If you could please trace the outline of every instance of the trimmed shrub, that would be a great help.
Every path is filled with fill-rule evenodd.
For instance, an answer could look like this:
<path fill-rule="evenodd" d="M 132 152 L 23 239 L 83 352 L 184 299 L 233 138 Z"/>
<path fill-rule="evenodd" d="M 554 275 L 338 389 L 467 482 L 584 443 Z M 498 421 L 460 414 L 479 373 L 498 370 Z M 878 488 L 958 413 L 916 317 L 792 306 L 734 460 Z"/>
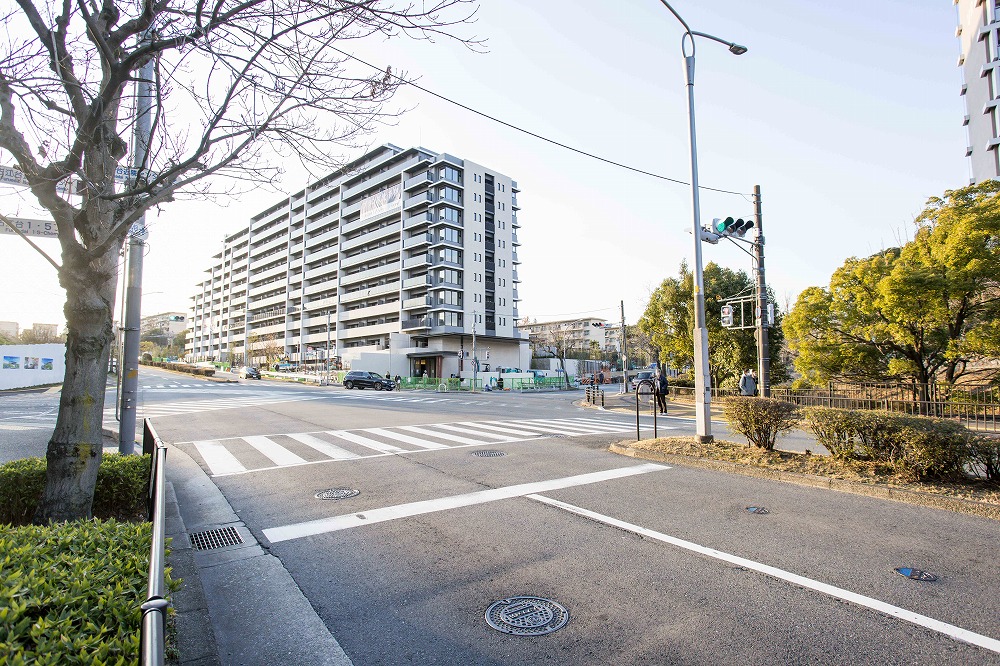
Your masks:
<path fill-rule="evenodd" d="M 138 663 L 141 616 L 139 601 L 145 598 L 152 527 L 146 523 L 127 523 L 111 521 L 85 521 L 4 529 L 0 534 L 0 561 L 4 565 L 0 573 L 0 651 L 5 663 L 59 666 Z M 168 590 L 178 586 L 168 577 Z"/>
<path fill-rule="evenodd" d="M 804 410 L 804 420 L 806 425 L 816 437 L 818 442 L 826 448 L 834 458 L 844 460 L 857 458 L 856 443 L 857 421 L 856 412 L 825 407 L 811 407 Z"/>
<path fill-rule="evenodd" d="M 97 477 L 92 514 L 98 518 L 115 518 L 121 520 L 144 519 L 146 508 L 146 496 L 151 460 L 150 456 L 124 455 L 113 453 L 103 455 Z M 0 524 L 27 525 L 31 523 L 45 487 L 46 462 L 44 458 L 36 457 L 13 461 L 0 466 Z"/>
<path fill-rule="evenodd" d="M 971 457 L 979 438 L 965 427 L 953 421 L 879 411 L 849 410 L 817 407 L 806 410 L 806 422 L 819 441 L 833 456 L 846 460 L 852 459 L 869 461 L 890 466 L 899 475 L 914 481 L 962 477 L 965 464 L 974 462 Z M 988 446 L 984 453 L 989 457 Z"/>
<path fill-rule="evenodd" d="M 734 396 L 726 399 L 723 405 L 724 414 L 732 430 L 746 436 L 749 444 L 768 450 L 773 450 L 777 435 L 795 427 L 799 422 L 799 408 L 794 404 L 769 398 L 746 396 Z"/>
<path fill-rule="evenodd" d="M 978 435 L 969 441 L 969 464 L 976 473 L 995 483 L 1000 483 L 1000 438 Z"/>

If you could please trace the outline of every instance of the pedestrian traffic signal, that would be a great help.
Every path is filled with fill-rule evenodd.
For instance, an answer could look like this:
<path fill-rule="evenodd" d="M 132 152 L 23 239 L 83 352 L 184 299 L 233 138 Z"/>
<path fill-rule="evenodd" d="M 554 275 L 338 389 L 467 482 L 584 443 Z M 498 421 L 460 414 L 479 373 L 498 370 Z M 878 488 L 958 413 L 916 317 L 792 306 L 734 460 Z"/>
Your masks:
<path fill-rule="evenodd" d="M 740 218 L 729 217 L 725 218 L 714 218 L 712 228 L 714 232 L 724 236 L 734 236 L 742 238 L 754 224 L 752 219 L 746 219 Z"/>
<path fill-rule="evenodd" d="M 733 307 L 730 305 L 724 305 L 721 309 L 721 320 L 722 326 L 727 327 L 732 327 L 734 324 L 734 318 Z"/>

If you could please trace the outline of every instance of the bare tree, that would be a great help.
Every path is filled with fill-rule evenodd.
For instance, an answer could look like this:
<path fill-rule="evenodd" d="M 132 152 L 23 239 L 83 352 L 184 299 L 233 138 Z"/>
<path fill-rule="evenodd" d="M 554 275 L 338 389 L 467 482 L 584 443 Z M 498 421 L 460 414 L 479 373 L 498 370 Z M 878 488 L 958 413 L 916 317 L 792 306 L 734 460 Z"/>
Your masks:
<path fill-rule="evenodd" d="M 389 69 L 372 77 L 342 49 L 353 40 L 405 36 L 423 40 L 447 35 L 474 15 L 473 0 L 435 0 L 412 4 L 402 0 L 145 0 L 16 0 L 18 7 L 3 17 L 9 38 L 0 46 L 0 150 L 21 169 L 35 199 L 56 221 L 62 261 L 55 264 L 66 295 L 65 312 L 68 329 L 66 371 L 57 423 L 48 445 L 47 483 L 36 521 L 89 517 L 101 451 L 106 371 L 113 338 L 113 313 L 119 253 L 132 224 L 148 209 L 181 197 L 231 193 L 240 182 L 257 187 L 278 182 L 280 156 L 294 155 L 314 168 L 335 169 L 344 163 L 340 151 L 360 145 L 377 123 L 395 117 L 386 105 L 402 80 Z M 152 111 L 150 140 L 135 174 L 116 180 L 116 168 L 124 165 L 139 106 L 132 90 L 145 64 L 151 64 Z M 454 37 L 473 48 L 478 41 Z"/>

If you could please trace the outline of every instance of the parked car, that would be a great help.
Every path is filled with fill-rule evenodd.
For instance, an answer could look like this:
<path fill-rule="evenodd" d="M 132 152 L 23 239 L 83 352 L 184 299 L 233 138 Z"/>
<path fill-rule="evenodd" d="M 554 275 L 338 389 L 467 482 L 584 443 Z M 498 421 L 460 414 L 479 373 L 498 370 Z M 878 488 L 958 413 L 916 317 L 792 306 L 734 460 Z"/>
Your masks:
<path fill-rule="evenodd" d="M 630 381 L 631 390 L 634 390 L 639 387 L 643 383 L 648 386 L 650 391 L 652 390 L 652 386 L 654 379 L 654 371 L 639 371 Z"/>
<path fill-rule="evenodd" d="M 378 391 L 385 390 L 390 391 L 396 389 L 396 383 L 390 379 L 384 378 L 378 373 L 363 371 L 351 371 L 346 374 L 344 378 L 343 384 L 346 389 L 358 389 L 373 388 Z"/>
<path fill-rule="evenodd" d="M 259 368 L 252 366 L 246 366 L 241 368 L 239 372 L 239 379 L 255 379 L 260 380 L 261 376 Z"/>

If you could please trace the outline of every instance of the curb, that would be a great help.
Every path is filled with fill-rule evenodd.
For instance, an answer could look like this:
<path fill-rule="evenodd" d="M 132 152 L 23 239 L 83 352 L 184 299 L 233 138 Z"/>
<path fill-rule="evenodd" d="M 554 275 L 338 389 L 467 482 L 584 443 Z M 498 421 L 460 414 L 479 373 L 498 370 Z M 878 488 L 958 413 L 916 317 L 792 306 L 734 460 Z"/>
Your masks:
<path fill-rule="evenodd" d="M 868 484 L 829 477 L 787 472 L 732 462 L 642 450 L 618 444 L 612 444 L 608 450 L 619 455 L 717 471 L 861 495 L 951 511 L 1000 521 L 1000 505 L 892 487 L 885 485 Z"/>

